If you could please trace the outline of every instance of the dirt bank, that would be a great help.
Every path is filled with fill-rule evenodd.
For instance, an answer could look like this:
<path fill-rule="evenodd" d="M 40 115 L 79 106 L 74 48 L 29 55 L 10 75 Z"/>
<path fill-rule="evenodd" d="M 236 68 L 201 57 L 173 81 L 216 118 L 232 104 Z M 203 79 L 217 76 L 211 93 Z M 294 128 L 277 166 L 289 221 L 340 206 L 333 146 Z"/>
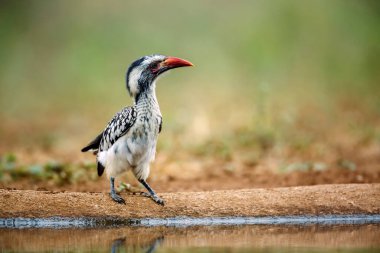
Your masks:
<path fill-rule="evenodd" d="M 166 217 L 184 216 L 199 217 L 240 216 L 302 215 L 353 214 L 380 214 L 380 184 L 342 184 L 340 185 L 322 185 L 302 187 L 277 188 L 267 189 L 255 189 L 220 191 L 200 192 L 165 193 L 159 193 L 166 202 L 164 207 L 157 205 L 151 200 L 145 197 L 122 194 L 126 201 L 126 205 L 121 205 L 111 201 L 107 193 L 50 192 L 46 191 L 16 190 L 0 190 L 0 217 L 50 217 L 54 216 L 71 217 L 106 217 L 129 218 Z"/>

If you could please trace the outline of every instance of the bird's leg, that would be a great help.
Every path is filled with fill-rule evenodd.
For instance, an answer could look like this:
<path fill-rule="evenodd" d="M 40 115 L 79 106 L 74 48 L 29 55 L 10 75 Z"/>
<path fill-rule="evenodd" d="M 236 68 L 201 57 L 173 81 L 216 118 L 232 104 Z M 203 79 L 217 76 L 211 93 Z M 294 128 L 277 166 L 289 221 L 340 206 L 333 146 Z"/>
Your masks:
<path fill-rule="evenodd" d="M 159 197 L 157 195 L 155 192 L 149 185 L 145 180 L 141 179 L 139 179 L 139 181 L 149 192 L 151 197 L 156 203 L 160 205 L 164 205 L 164 201 Z"/>
<path fill-rule="evenodd" d="M 114 178 L 112 177 L 110 177 L 110 195 L 112 199 L 116 202 L 121 204 L 125 204 L 125 200 L 122 198 L 121 197 L 121 196 L 116 193 L 114 186 Z"/>
<path fill-rule="evenodd" d="M 125 244 L 126 238 L 124 237 L 122 238 L 120 238 L 113 240 L 112 244 L 111 253 L 114 253 L 119 252 L 120 248 Z"/>
<path fill-rule="evenodd" d="M 159 236 L 161 237 L 156 238 L 152 243 L 149 248 L 146 252 L 147 253 L 152 253 L 156 250 L 157 246 L 159 246 L 164 240 L 164 236 Z"/>

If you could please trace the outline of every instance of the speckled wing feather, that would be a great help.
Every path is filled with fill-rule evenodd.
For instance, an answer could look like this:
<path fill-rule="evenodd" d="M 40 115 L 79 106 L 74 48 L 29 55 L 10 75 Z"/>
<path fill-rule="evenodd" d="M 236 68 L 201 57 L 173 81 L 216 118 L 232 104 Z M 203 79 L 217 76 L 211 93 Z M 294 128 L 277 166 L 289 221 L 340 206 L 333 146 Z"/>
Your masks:
<path fill-rule="evenodd" d="M 98 151 L 100 152 L 108 150 L 117 140 L 126 134 L 131 127 L 135 123 L 137 114 L 135 109 L 132 107 L 125 107 L 113 117 L 106 127 L 102 134 L 102 137 L 99 143 L 99 147 Z M 98 174 L 100 177 L 103 173 L 105 168 L 103 164 L 97 159 L 97 168 Z"/>
<path fill-rule="evenodd" d="M 113 117 L 111 121 L 107 125 L 103 133 L 99 148 L 99 152 L 107 150 L 120 138 L 126 134 L 130 128 L 134 124 L 137 115 L 136 110 L 132 107 L 125 107 Z"/>

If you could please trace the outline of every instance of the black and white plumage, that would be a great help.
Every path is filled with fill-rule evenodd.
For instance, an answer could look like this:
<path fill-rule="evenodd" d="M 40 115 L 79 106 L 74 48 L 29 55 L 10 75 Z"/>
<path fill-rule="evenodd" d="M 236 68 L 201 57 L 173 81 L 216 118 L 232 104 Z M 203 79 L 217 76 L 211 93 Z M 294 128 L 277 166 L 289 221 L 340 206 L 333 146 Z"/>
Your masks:
<path fill-rule="evenodd" d="M 106 151 L 120 138 L 127 133 L 130 128 L 134 123 L 136 119 L 137 113 L 134 107 L 125 107 L 119 112 L 115 114 L 115 115 L 107 125 L 104 131 L 95 138 L 89 145 L 82 149 L 82 152 L 85 152 L 89 150 L 94 150 L 96 154 L 100 152 Z M 99 160 L 97 166 L 98 175 L 100 176 L 103 174 L 105 165 Z"/>
<path fill-rule="evenodd" d="M 98 175 L 101 176 L 104 170 L 110 179 L 111 185 L 111 190 L 110 194 L 113 200 L 119 203 L 125 203 L 123 199 L 114 191 L 114 181 L 115 177 L 126 171 L 131 170 L 137 178 L 144 186 L 149 191 L 150 195 L 155 202 L 163 205 L 163 200 L 159 198 L 146 181 L 150 171 L 150 164 L 155 158 L 157 139 L 162 127 L 162 117 L 157 99 L 155 94 L 156 80 L 159 75 L 170 69 L 187 66 L 193 66 L 190 62 L 174 57 L 168 57 L 161 55 L 149 55 L 141 58 L 132 63 L 127 72 L 126 79 L 126 86 L 129 93 L 134 98 L 134 105 L 130 107 L 126 107 L 116 114 L 107 125 L 103 132 L 98 135 L 95 139 L 82 149 L 83 153 L 92 149 L 97 156 Z"/>

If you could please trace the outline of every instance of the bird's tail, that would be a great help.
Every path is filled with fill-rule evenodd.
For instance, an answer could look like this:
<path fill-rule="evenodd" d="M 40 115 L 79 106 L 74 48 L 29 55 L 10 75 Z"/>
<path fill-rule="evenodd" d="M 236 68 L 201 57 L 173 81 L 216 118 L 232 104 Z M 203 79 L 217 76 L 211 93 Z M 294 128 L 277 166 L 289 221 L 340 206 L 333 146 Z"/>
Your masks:
<path fill-rule="evenodd" d="M 97 170 L 99 178 L 101 176 L 102 176 L 103 173 L 105 168 L 98 160 L 97 165 Z"/>

